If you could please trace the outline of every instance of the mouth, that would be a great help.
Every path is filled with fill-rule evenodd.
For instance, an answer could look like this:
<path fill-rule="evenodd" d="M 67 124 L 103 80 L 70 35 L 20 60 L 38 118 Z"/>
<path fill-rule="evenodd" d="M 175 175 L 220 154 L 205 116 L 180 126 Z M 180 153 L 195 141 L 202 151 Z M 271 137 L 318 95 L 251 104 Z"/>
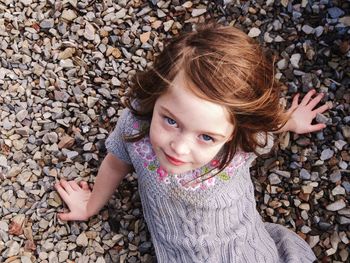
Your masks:
<path fill-rule="evenodd" d="M 172 164 L 176 166 L 179 166 L 184 164 L 186 163 L 182 161 L 175 158 L 171 156 L 170 156 L 164 152 L 165 155 L 168 161 Z"/>

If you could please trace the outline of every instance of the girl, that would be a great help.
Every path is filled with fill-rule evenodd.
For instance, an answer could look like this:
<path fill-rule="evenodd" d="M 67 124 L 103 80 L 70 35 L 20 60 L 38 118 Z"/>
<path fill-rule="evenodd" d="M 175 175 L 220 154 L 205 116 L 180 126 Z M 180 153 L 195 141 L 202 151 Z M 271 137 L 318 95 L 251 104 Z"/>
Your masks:
<path fill-rule="evenodd" d="M 124 110 L 115 129 L 106 141 L 108 153 L 102 163 L 92 193 L 85 182 L 79 184 L 62 180 L 56 184 L 56 189 L 68 206 L 70 212 L 58 214 L 61 220 L 85 220 L 98 213 L 113 193 L 125 175 L 134 169 L 138 175 L 139 189 L 145 217 L 155 249 L 158 262 L 218 263 L 223 262 L 313 262 L 315 257 L 308 244 L 297 235 L 283 226 L 263 222 L 256 209 L 253 186 L 249 173 L 250 164 L 259 153 L 265 152 L 271 139 L 271 132 L 293 131 L 297 133 L 307 133 L 325 128 L 324 124 L 310 124 L 317 114 L 329 109 L 326 105 L 316 108 L 322 97 L 313 90 L 307 93 L 299 105 L 297 95 L 287 113 L 279 104 L 279 86 L 274 80 L 273 68 L 257 44 L 246 35 L 235 28 L 216 25 L 201 26 L 196 32 L 184 34 L 172 40 L 156 60 L 152 68 L 135 76 L 127 104 L 128 108 Z"/>

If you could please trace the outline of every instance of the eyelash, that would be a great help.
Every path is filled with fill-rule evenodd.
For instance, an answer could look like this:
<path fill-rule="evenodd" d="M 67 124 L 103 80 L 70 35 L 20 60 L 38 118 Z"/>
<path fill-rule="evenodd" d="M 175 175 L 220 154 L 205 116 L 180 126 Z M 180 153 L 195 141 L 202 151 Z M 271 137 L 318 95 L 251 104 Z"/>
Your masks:
<path fill-rule="evenodd" d="M 178 126 L 176 121 L 173 119 L 169 117 L 165 116 L 164 117 L 164 118 L 167 124 L 173 127 L 177 127 Z M 202 134 L 200 135 L 201 139 L 202 140 L 207 143 L 210 142 L 215 142 L 215 139 L 210 136 L 205 134 Z M 210 140 L 205 140 L 208 139 Z"/>

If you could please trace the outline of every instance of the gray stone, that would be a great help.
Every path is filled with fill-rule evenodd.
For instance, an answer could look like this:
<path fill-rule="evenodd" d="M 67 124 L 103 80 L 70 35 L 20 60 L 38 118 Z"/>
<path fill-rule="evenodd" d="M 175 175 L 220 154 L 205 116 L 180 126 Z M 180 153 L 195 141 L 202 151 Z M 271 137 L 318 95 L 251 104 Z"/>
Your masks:
<path fill-rule="evenodd" d="M 299 176 L 301 176 L 299 177 L 305 180 L 310 180 L 311 176 L 311 175 L 308 171 L 303 168 L 300 170 Z"/>
<path fill-rule="evenodd" d="M 313 34 L 314 32 L 314 28 L 308 25 L 304 25 L 302 28 L 302 31 L 306 34 Z"/>
<path fill-rule="evenodd" d="M 326 149 L 321 152 L 321 156 L 320 159 L 323 160 L 327 160 L 333 157 L 334 153 L 334 151 L 328 148 Z"/>
<path fill-rule="evenodd" d="M 269 176 L 269 180 L 271 185 L 275 185 L 281 183 L 281 180 L 277 174 L 273 173 L 272 172 Z"/>
<path fill-rule="evenodd" d="M 323 123 L 325 124 L 329 122 L 330 120 L 329 118 L 324 115 L 320 113 L 317 113 L 316 117 L 316 121 L 319 123 Z"/>
<path fill-rule="evenodd" d="M 330 8 L 327 10 L 329 15 L 330 15 L 331 18 L 338 18 L 344 15 L 346 13 L 343 10 L 337 7 L 333 7 L 331 8 Z"/>
<path fill-rule="evenodd" d="M 329 178 L 329 180 L 334 183 L 335 183 L 341 180 L 342 176 L 341 177 L 341 172 L 338 170 L 333 171 L 330 175 Z"/>
<path fill-rule="evenodd" d="M 335 201 L 336 202 L 330 204 L 326 206 L 326 209 L 329 211 L 337 211 L 342 209 L 346 207 L 346 204 L 343 199 L 342 199 Z"/>
<path fill-rule="evenodd" d="M 42 22 L 41 20 L 40 27 L 44 29 L 49 29 L 53 27 L 54 25 L 54 20 L 52 19 L 44 19 Z"/>
<path fill-rule="evenodd" d="M 348 143 L 343 140 L 338 140 L 334 142 L 335 147 L 339 150 L 340 150 L 344 149 L 342 148 Z"/>

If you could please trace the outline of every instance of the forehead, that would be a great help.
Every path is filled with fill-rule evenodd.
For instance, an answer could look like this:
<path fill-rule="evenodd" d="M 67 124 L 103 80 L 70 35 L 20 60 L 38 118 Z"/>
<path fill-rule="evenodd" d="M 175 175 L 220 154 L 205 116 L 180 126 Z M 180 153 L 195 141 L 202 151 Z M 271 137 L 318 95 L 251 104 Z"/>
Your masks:
<path fill-rule="evenodd" d="M 166 108 L 172 114 L 179 118 L 181 122 L 191 129 L 196 130 L 201 130 L 228 135 L 232 133 L 233 126 L 230 120 L 229 114 L 225 107 L 210 101 L 201 98 L 197 96 L 188 88 L 189 82 L 185 79 L 184 74 L 180 72 L 175 77 L 168 89 L 166 93 L 161 96 L 157 101 L 156 105 Z"/>

